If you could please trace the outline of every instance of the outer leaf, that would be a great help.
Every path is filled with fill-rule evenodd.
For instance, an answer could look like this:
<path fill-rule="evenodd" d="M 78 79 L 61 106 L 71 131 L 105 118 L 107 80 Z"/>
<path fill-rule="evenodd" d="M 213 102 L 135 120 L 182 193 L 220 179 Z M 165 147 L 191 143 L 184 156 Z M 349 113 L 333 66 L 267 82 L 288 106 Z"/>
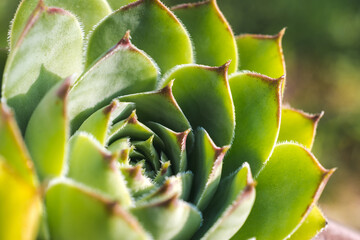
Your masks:
<path fill-rule="evenodd" d="M 48 213 L 48 220 L 50 233 L 53 240 L 62 239 L 83 239 L 94 240 L 103 239 L 114 240 L 122 239 L 126 240 L 139 239 L 150 239 L 135 218 L 134 218 L 117 203 L 101 196 L 74 183 L 67 180 L 63 180 L 52 185 L 47 192 L 46 197 L 46 205 Z M 123 236 L 126 232 L 126 237 Z"/>
<path fill-rule="evenodd" d="M 8 108 L 5 103 L 0 103 L 0 156 L 4 157 L 4 161 L 9 165 L 18 176 L 26 182 L 31 184 L 36 185 L 37 181 L 33 164 L 28 153 L 20 132 L 17 125 L 12 112 Z"/>
<path fill-rule="evenodd" d="M 207 206 L 214 195 L 217 189 L 221 176 L 221 172 L 223 163 L 223 159 L 226 153 L 230 146 L 226 146 L 221 148 L 216 146 L 208 134 L 204 129 L 201 128 L 197 130 L 195 138 L 195 144 L 190 161 L 190 167 L 194 175 L 193 191 L 193 195 L 192 202 L 202 211 Z"/>
<path fill-rule="evenodd" d="M 257 178 L 257 197 L 253 209 L 244 225 L 233 239 L 246 239 L 254 237 L 259 240 L 283 239 L 292 234 L 301 223 L 304 218 L 308 215 L 321 193 L 328 179 L 334 170 L 325 170 L 318 162 L 311 153 L 301 146 L 294 144 L 280 144 L 275 148 L 273 153 L 266 165 Z"/>
<path fill-rule="evenodd" d="M 245 164 L 233 174 L 225 179 L 221 182 L 215 196 L 204 213 L 204 223 L 194 237 L 194 239 L 211 239 L 215 240 L 220 239 L 228 239 L 235 234 L 238 229 L 241 228 L 250 212 L 255 199 L 255 185 L 252 179 L 251 172 L 248 164 Z"/>
<path fill-rule="evenodd" d="M 157 67 L 153 61 L 143 52 L 131 44 L 129 38 L 129 31 L 120 42 L 100 59 L 85 73 L 84 73 L 71 90 L 70 95 L 69 115 L 72 120 L 72 128 L 77 129 L 82 122 L 92 113 L 102 107 L 107 105 L 114 98 L 122 95 L 153 90 L 157 82 L 158 72 Z"/>
<path fill-rule="evenodd" d="M 64 9 L 69 11 L 76 15 L 84 28 L 86 34 L 104 17 L 111 13 L 111 9 L 106 0 L 60 0 L 40 0 L 44 4 L 48 6 L 56 7 Z M 13 48 L 20 37 L 21 33 L 26 26 L 28 18 L 30 17 L 32 12 L 36 7 L 39 2 L 39 0 L 26 0 L 22 0 L 17 10 L 13 23 L 11 27 L 11 33 L 10 38 L 11 48 Z M 11 0 L 15 2 L 17 1 Z"/>
<path fill-rule="evenodd" d="M 296 231 L 294 234 L 292 234 L 290 238 L 287 239 L 291 240 L 296 240 L 313 239 L 327 224 L 327 222 L 322 213 L 320 209 L 316 206 L 314 206 L 309 214 L 301 225 Z"/>
<path fill-rule="evenodd" d="M 175 79 L 172 89 L 174 96 L 180 107 L 189 121 L 193 128 L 202 127 L 206 129 L 216 144 L 222 146 L 230 144 L 232 140 L 235 126 L 234 107 L 228 82 L 227 75 L 227 70 L 230 63 L 227 63 L 220 67 L 210 67 L 199 65 L 186 65 L 175 68 L 163 79 L 165 85 L 173 79 Z"/>
<path fill-rule="evenodd" d="M 236 41 L 238 49 L 240 61 L 239 70 L 245 70 L 254 71 L 261 74 L 268 76 L 272 78 L 279 78 L 286 74 L 284 58 L 282 48 L 282 38 L 286 29 L 282 29 L 277 35 L 272 36 L 264 35 L 260 35 L 246 34 L 236 37 Z"/>
<path fill-rule="evenodd" d="M 41 211 L 41 201 L 38 190 L 31 184 L 25 181 L 10 168 L 11 167 L 5 163 L 9 160 L 4 160 L 0 155 L 0 197 L 1 201 L 0 208 L 0 239 L 5 240 L 12 240 L 16 239 L 23 240 L 30 240 L 35 239 L 37 233 Z"/>
<path fill-rule="evenodd" d="M 1 21 L 0 28 L 0 49 L 3 49 L 7 48 L 8 44 L 7 40 L 8 34 L 8 27 L 10 23 L 12 17 L 15 12 L 18 5 L 18 1 L 10 0 L 2 0 L 0 3 L 0 23 Z"/>
<path fill-rule="evenodd" d="M 280 125 L 281 103 L 281 86 L 283 82 L 283 78 L 277 79 L 272 79 L 265 76 L 251 73 L 237 73 L 230 78 L 230 85 L 235 106 L 236 120 L 235 138 L 231 148 L 225 159 L 223 169 L 224 177 L 230 173 L 244 162 L 249 162 L 253 174 L 256 175 L 260 170 L 269 157 L 272 151 L 278 135 Z"/>
<path fill-rule="evenodd" d="M 32 113 L 41 99 L 55 83 L 72 74 L 82 72 L 82 34 L 80 26 L 75 17 L 68 12 L 61 9 L 53 8 L 48 8 L 40 1 L 28 22 L 24 30 L 10 53 L 4 74 L 2 93 L 2 97 L 7 100 L 9 106 L 13 107 L 20 127 L 23 132 Z M 43 54 L 45 50 L 48 54 Z"/>
<path fill-rule="evenodd" d="M 219 66 L 230 60 L 232 61 L 229 67 L 229 74 L 233 73 L 237 70 L 238 60 L 237 48 L 234 35 L 230 26 L 221 12 L 217 5 L 216 0 L 208 0 L 206 1 L 200 2 L 193 4 L 185 4 L 173 7 L 172 9 L 177 16 L 179 17 L 186 27 L 189 32 L 195 48 L 196 56 L 195 54 L 196 63 L 212 66 Z"/>
<path fill-rule="evenodd" d="M 69 177 L 107 195 L 112 199 L 117 201 L 124 207 L 131 205 L 132 201 L 128 190 L 126 187 L 124 179 L 120 172 L 116 163 L 116 155 L 113 155 L 105 150 L 99 143 L 92 139 L 92 136 L 84 133 L 80 133 L 74 136 L 73 136 L 70 142 L 69 161 L 69 171 L 67 175 Z"/>
<path fill-rule="evenodd" d="M 136 94 L 125 96 L 118 98 L 121 101 L 130 102 L 134 102 L 136 105 L 136 110 L 139 117 L 140 121 L 144 122 L 151 121 L 156 122 L 165 126 L 177 132 L 181 132 L 185 131 L 190 128 L 190 124 L 184 115 L 177 103 L 173 95 L 172 88 L 174 82 L 170 82 L 169 84 L 162 89 L 157 91 Z"/>
<path fill-rule="evenodd" d="M 158 0 L 140 0 L 118 10 L 103 20 L 94 30 L 89 39 L 87 51 L 86 65 L 88 66 L 111 47 L 117 43 L 120 38 L 124 35 L 127 30 L 131 31 L 134 43 L 137 46 L 153 57 L 158 64 L 163 73 L 175 66 L 180 64 L 191 63 L 193 60 L 191 43 L 188 34 L 182 25 L 174 15 Z"/>
<path fill-rule="evenodd" d="M 39 177 L 43 180 L 50 177 L 60 176 L 63 170 L 66 159 L 67 149 L 67 141 L 69 136 L 68 121 L 66 107 L 67 97 L 70 86 L 71 79 L 67 78 L 63 83 L 59 83 L 48 92 L 36 108 L 29 122 L 25 136 L 25 140 L 37 170 Z"/>
<path fill-rule="evenodd" d="M 313 115 L 308 114 L 301 111 L 289 108 L 283 108 L 282 111 L 280 131 L 279 133 L 278 142 L 289 141 L 294 141 L 303 145 L 309 149 L 311 149 L 315 138 L 316 128 L 319 121 L 323 115 L 323 112 L 319 114 Z"/>

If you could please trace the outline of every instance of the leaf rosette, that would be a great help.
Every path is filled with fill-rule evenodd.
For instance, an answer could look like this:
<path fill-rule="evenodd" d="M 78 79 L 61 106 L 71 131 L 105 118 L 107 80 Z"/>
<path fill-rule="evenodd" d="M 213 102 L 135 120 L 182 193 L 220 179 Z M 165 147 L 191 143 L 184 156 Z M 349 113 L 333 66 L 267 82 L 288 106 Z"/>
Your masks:
<path fill-rule="evenodd" d="M 325 226 L 326 221 L 316 203 L 327 180 L 333 171 L 324 169 L 310 152 L 320 115 L 310 115 L 281 105 L 285 82 L 285 67 L 281 44 L 284 31 L 274 36 L 252 35 L 247 34 L 236 37 L 214 0 L 180 5 L 169 8 L 158 0 L 140 0 L 135 2 L 95 0 L 87 1 L 23 0 L 19 6 L 11 27 L 9 52 L 2 82 L 2 98 L 0 120 L 0 195 L 3 202 L 0 206 L 0 239 L 139 239 L 285 239 L 310 239 Z"/>

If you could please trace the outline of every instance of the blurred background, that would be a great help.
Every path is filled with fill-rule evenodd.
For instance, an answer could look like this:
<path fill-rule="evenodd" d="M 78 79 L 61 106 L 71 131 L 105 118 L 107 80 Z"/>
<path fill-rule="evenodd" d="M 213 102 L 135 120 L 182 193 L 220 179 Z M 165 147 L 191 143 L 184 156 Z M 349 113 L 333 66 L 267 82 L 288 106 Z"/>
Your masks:
<path fill-rule="evenodd" d="M 293 107 L 298 108 L 310 113 L 318 113 L 324 110 L 325 114 L 319 125 L 313 151 L 322 164 L 327 168 L 337 167 L 338 169 L 330 180 L 320 200 L 320 205 L 328 217 L 339 222 L 360 230 L 360 0 L 305 0 L 301 1 L 277 0 L 218 0 L 219 6 L 232 26 L 235 34 L 248 33 L 277 34 L 283 27 L 287 27 L 286 33 L 283 40 L 283 45 L 287 68 L 287 84 L 285 94 L 285 101 Z M 6 35 L 8 24 L 16 8 L 18 0 L 6 1 L 0 0 L 0 66 L 6 55 Z M 171 3 L 184 1 L 166 0 Z"/>

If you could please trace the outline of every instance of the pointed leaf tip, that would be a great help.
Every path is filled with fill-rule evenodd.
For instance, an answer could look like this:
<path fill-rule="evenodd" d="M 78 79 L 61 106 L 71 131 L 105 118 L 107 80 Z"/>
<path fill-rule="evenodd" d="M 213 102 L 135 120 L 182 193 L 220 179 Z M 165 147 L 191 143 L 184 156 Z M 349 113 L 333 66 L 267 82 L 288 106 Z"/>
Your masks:
<path fill-rule="evenodd" d="M 56 95 L 61 99 L 65 99 L 67 97 L 71 86 L 74 78 L 74 74 L 73 76 L 71 76 L 65 79 L 63 83 L 59 88 L 60 89 L 56 90 Z"/>
<path fill-rule="evenodd" d="M 125 34 L 122 39 L 121 39 L 117 45 L 128 46 L 132 45 L 131 44 L 131 41 L 130 30 L 127 30 Z"/>

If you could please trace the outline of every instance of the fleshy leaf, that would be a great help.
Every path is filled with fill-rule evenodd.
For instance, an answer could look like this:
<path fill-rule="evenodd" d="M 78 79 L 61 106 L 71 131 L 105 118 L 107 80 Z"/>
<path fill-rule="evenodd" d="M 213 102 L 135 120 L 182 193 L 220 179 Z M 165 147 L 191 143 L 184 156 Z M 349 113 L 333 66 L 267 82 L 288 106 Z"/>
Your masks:
<path fill-rule="evenodd" d="M 283 108 L 282 110 L 280 130 L 278 140 L 278 142 L 289 141 L 294 141 L 303 145 L 309 149 L 311 149 L 314 141 L 316 130 L 317 125 L 320 119 L 323 115 L 323 112 L 319 114 L 313 115 L 308 114 L 301 111 L 289 108 Z"/>
<path fill-rule="evenodd" d="M 327 222 L 322 213 L 320 209 L 316 206 L 314 206 L 308 216 L 306 217 L 304 221 L 296 231 L 290 236 L 289 240 L 296 240 L 313 239 L 327 224 Z"/>
<path fill-rule="evenodd" d="M 5 103 L 0 103 L 0 156 L 4 157 L 4 161 L 12 168 L 14 172 L 26 182 L 31 183 L 35 185 L 37 181 L 33 164 L 24 142 L 13 115 L 12 111 L 7 107 Z"/>
<path fill-rule="evenodd" d="M 60 0 L 41 0 L 45 5 L 55 7 L 61 8 L 69 11 L 76 15 L 79 19 L 83 26 L 86 34 L 104 17 L 111 13 L 111 9 L 106 0 Z M 32 12 L 36 7 L 39 1 L 40 0 L 23 0 L 17 10 L 13 23 L 11 27 L 11 31 L 10 40 L 11 46 L 15 46 L 16 42 L 20 37 L 22 30 L 26 27 L 26 23 Z"/>
<path fill-rule="evenodd" d="M 163 73 L 175 66 L 180 64 L 193 63 L 193 56 L 191 42 L 186 30 L 172 12 L 165 7 L 159 0 L 140 0 L 118 10 L 104 19 L 94 30 L 90 36 L 87 49 L 86 64 L 88 66 L 110 48 L 116 44 L 120 38 L 124 35 L 127 30 L 131 31 L 134 44 L 154 58 Z"/>
<path fill-rule="evenodd" d="M 286 29 L 282 29 L 278 34 L 273 36 L 265 35 L 244 34 L 236 37 L 236 41 L 238 49 L 240 62 L 239 70 L 247 70 L 252 71 L 268 76 L 272 78 L 279 78 L 287 73 L 286 72 L 285 65 L 282 47 L 282 38 Z"/>
<path fill-rule="evenodd" d="M 251 212 L 247 220 L 244 225 L 233 239 L 247 239 L 253 236 L 258 240 L 284 239 L 294 231 L 311 210 L 321 193 L 325 185 L 333 170 L 328 171 L 322 167 L 311 153 L 300 145 L 290 143 L 277 145 L 271 157 L 256 179 L 257 183 L 257 195 L 255 203 Z"/>
<path fill-rule="evenodd" d="M 221 239 L 228 239 L 235 234 L 238 230 L 243 225 L 251 210 L 255 199 L 255 185 L 252 178 L 250 169 L 248 164 L 246 163 L 232 175 L 222 180 L 214 197 L 207 208 L 204 212 L 204 223 L 194 237 L 194 239 L 210 239 L 214 240 Z"/>
<path fill-rule="evenodd" d="M 113 9 L 115 10 L 119 9 L 119 8 L 131 3 L 138 1 L 136 0 L 107 0 L 107 1 L 112 8 Z"/>
<path fill-rule="evenodd" d="M 25 240 L 30 240 L 35 239 L 37 233 L 40 220 L 40 215 L 42 211 L 40 195 L 38 190 L 32 185 L 25 181 L 12 170 L 10 166 L 5 163 L 9 161 L 4 159 L 0 155 L 0 197 L 1 201 L 0 208 L 0 239 L 5 240 L 12 240 L 16 239 Z"/>
<path fill-rule="evenodd" d="M 126 103 L 121 103 L 114 99 L 111 104 L 99 110 L 86 119 L 80 127 L 78 131 L 82 131 L 87 132 L 91 134 L 103 145 L 105 145 L 107 138 L 108 132 L 112 123 L 112 121 L 127 110 L 128 104 Z"/>
<path fill-rule="evenodd" d="M 131 240 L 150 239 L 135 218 L 133 217 L 117 203 L 68 180 L 62 180 L 50 186 L 45 199 L 48 215 L 49 228 L 52 239 L 80 239 L 95 240 L 102 239 L 115 240 L 122 239 Z M 126 238 L 123 237 L 126 232 Z"/>
<path fill-rule="evenodd" d="M 228 63 L 220 67 L 209 67 L 201 65 L 184 65 L 173 69 L 163 80 L 163 84 L 168 84 L 171 80 L 175 79 L 173 83 L 172 90 L 175 98 L 177 102 L 192 126 L 192 128 L 203 127 L 209 134 L 216 144 L 222 146 L 230 144 L 232 140 L 235 126 L 234 108 L 227 76 Z"/>
<path fill-rule="evenodd" d="M 123 206 L 128 206 L 132 204 L 131 198 L 123 177 L 121 174 L 117 164 L 117 156 L 110 153 L 97 142 L 91 138 L 93 137 L 85 133 L 79 133 L 70 139 L 69 164 L 69 171 L 67 176 L 96 190 L 101 192 L 120 203 Z"/>
<path fill-rule="evenodd" d="M 277 79 L 272 79 L 265 76 L 251 73 L 237 73 L 231 77 L 229 81 L 235 106 L 236 120 L 235 137 L 230 150 L 224 159 L 223 174 L 226 176 L 247 161 L 250 165 L 253 174 L 255 177 L 269 157 L 274 147 L 278 134 L 280 125 L 281 103 L 281 86 L 283 82 L 283 78 Z"/>
<path fill-rule="evenodd" d="M 230 60 L 232 61 L 229 67 L 229 74 L 233 73 L 237 70 L 238 60 L 236 41 L 230 26 L 221 12 L 217 5 L 216 0 L 209 0 L 193 4 L 184 4 L 173 7 L 172 9 L 184 24 L 189 32 L 196 52 L 195 57 L 196 63 L 212 66 L 219 66 Z"/>
<path fill-rule="evenodd" d="M 165 126 L 177 132 L 181 132 L 185 131 L 190 128 L 190 124 L 186 118 L 175 100 L 173 95 L 172 88 L 173 82 L 170 82 L 169 84 L 160 90 L 146 93 L 141 93 L 125 96 L 118 98 L 120 101 L 131 102 L 136 103 L 136 110 L 140 121 L 145 122 L 151 121 L 156 122 Z"/>
<path fill-rule="evenodd" d="M 25 135 L 25 141 L 34 162 L 38 175 L 41 180 L 61 175 L 64 168 L 67 155 L 67 142 L 69 135 L 67 109 L 67 98 L 71 82 L 71 78 L 67 78 L 62 82 L 53 87 L 44 97 L 35 110 L 30 119 Z"/>
<path fill-rule="evenodd" d="M 70 92 L 69 110 L 70 118 L 72 121 L 72 128 L 77 129 L 82 122 L 92 113 L 104 106 L 110 103 L 113 98 L 127 94 L 154 90 L 157 82 L 158 74 L 158 69 L 154 62 L 143 52 L 131 44 L 129 32 L 127 32 L 123 39 L 96 62 L 92 66 L 89 70 L 80 77 Z"/>
<path fill-rule="evenodd" d="M 201 216 L 198 210 L 194 209 L 191 205 L 177 198 L 181 192 L 182 183 L 180 177 L 171 177 L 155 192 L 138 202 L 135 208 L 131 209 L 131 213 L 138 218 L 146 230 L 147 230 L 153 235 L 154 239 L 164 240 L 173 238 L 179 234 L 186 239 L 193 235 L 193 234 L 200 225 L 201 221 Z M 191 226 L 188 225 L 190 220 L 192 224 Z M 187 229 L 184 229 L 186 225 Z"/>
<path fill-rule="evenodd" d="M 5 50 L 8 46 L 8 41 L 7 37 L 8 37 L 9 25 L 18 5 L 18 1 L 10 0 L 2 0 L 0 3 L 0 22 L 3 24 L 0 24 L 0 50 Z M 1 74 L 1 69 L 0 72 Z"/>
<path fill-rule="evenodd" d="M 153 169 L 156 173 L 159 169 L 160 171 L 160 159 L 156 150 L 154 146 L 154 135 L 150 136 L 146 141 L 134 142 L 133 143 L 133 144 L 137 150 L 138 151 L 144 155 L 146 160 L 151 163 L 151 165 Z"/>
<path fill-rule="evenodd" d="M 15 111 L 17 121 L 23 133 L 32 113 L 42 98 L 56 83 L 73 74 L 82 72 L 82 51 L 83 45 L 81 28 L 76 18 L 68 12 L 57 8 L 48 8 L 40 1 L 16 43 L 11 51 L 6 64 L 2 86 L 2 96 Z"/>
<path fill-rule="evenodd" d="M 179 172 L 185 171 L 187 166 L 186 143 L 187 138 L 191 130 L 189 129 L 183 132 L 175 132 L 170 129 L 163 126 L 157 123 L 152 122 L 148 124 L 151 129 L 163 140 L 164 144 L 163 151 L 170 160 L 173 169 L 175 174 Z"/>
<path fill-rule="evenodd" d="M 190 168 L 194 174 L 193 191 L 193 195 L 192 202 L 196 205 L 198 209 L 202 211 L 207 206 L 214 195 L 217 189 L 218 185 L 220 181 L 223 162 L 223 158 L 230 146 L 227 146 L 220 148 L 215 145 L 212 140 L 208 134 L 204 129 L 201 128 L 196 131 L 195 137 L 195 145 L 189 162 Z"/>
<path fill-rule="evenodd" d="M 155 186 L 151 180 L 151 179 L 144 175 L 145 170 L 143 169 L 141 164 L 138 164 L 134 166 L 121 166 L 120 169 L 125 178 L 128 187 L 131 192 L 131 195 L 136 198 L 143 196 L 143 195 L 148 193 L 155 188 Z"/>

